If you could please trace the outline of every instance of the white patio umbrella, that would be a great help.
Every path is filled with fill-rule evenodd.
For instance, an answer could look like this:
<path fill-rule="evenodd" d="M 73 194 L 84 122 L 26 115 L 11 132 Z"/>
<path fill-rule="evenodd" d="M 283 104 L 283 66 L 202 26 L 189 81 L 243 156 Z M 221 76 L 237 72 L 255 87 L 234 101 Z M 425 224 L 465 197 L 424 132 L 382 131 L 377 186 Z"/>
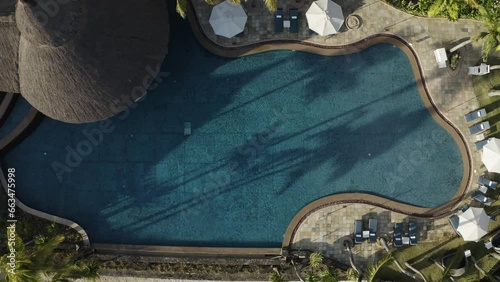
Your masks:
<path fill-rule="evenodd" d="M 314 31 L 320 35 L 328 35 L 333 34 L 338 32 L 344 21 L 344 18 L 341 6 L 329 0 L 319 0 L 312 3 L 306 14 L 307 19 L 309 28 Z"/>
<path fill-rule="evenodd" d="M 482 237 L 488 233 L 488 227 L 490 219 L 486 213 L 483 208 L 469 207 L 466 211 L 458 215 L 459 220 L 459 224 L 457 230 L 462 236 L 465 241 L 479 241 Z"/>
<path fill-rule="evenodd" d="M 500 173 L 500 139 L 494 138 L 490 138 L 487 144 L 483 146 L 482 151 L 482 157 L 481 159 L 485 166 L 489 172 Z"/>
<path fill-rule="evenodd" d="M 229 38 L 231 38 L 240 33 L 243 32 L 247 20 L 247 16 L 241 5 L 226 0 L 223 2 L 213 7 L 209 22 L 213 29 L 216 34 Z"/>

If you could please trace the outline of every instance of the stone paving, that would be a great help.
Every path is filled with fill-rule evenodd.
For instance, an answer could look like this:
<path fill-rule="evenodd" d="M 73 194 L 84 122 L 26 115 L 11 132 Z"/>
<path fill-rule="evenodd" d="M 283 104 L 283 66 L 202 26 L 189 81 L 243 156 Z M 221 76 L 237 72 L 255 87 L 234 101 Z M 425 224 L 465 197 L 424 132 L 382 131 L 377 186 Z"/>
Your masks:
<path fill-rule="evenodd" d="M 333 258 L 349 265 L 348 254 L 343 246 L 343 242 L 342 237 L 346 236 L 353 237 L 354 229 L 354 220 L 364 220 L 364 230 L 368 230 L 368 220 L 371 218 L 376 218 L 378 222 L 378 236 L 381 237 L 387 234 L 391 239 L 395 222 L 404 222 L 403 236 L 407 236 L 408 230 L 408 222 L 411 220 L 417 222 L 419 233 L 417 237 L 420 243 L 421 241 L 431 242 L 448 237 L 456 236 L 453 229 L 449 223 L 447 217 L 434 220 L 413 217 L 365 204 L 341 204 L 325 207 L 311 214 L 299 227 L 294 238 L 293 248 L 318 251 L 329 257 Z M 355 245 L 353 249 L 354 260 L 357 265 L 366 267 L 367 263 L 385 253 L 383 246 L 379 243 L 370 243 L 366 241 L 362 244 Z"/>
<path fill-rule="evenodd" d="M 431 19 L 414 16 L 397 10 L 379 0 L 366 0 L 360 1 L 340 0 L 336 2 L 342 6 L 345 17 L 355 16 L 361 21 L 358 29 L 349 29 L 343 26 L 339 33 L 331 36 L 312 36 L 307 27 L 305 13 L 312 0 L 286 1 L 279 1 L 278 7 L 283 8 L 286 20 L 289 7 L 299 7 L 299 34 L 289 34 L 287 30 L 281 34 L 274 34 L 274 15 L 262 6 L 261 0 L 241 1 L 249 16 L 243 38 L 226 39 L 215 35 L 208 21 L 210 15 L 211 7 L 201 0 L 193 0 L 197 16 L 204 31 L 211 40 L 223 46 L 240 46 L 253 43 L 281 39 L 296 39 L 323 45 L 336 46 L 352 43 L 363 39 L 368 36 L 383 32 L 395 34 L 407 40 L 417 52 L 423 71 L 426 83 L 433 100 L 440 110 L 464 135 L 468 143 L 472 158 L 473 179 L 486 171 L 480 160 L 480 154 L 472 149 L 476 138 L 468 134 L 467 125 L 463 118 L 463 114 L 478 108 L 478 103 L 472 88 L 472 82 L 467 73 L 467 67 L 476 65 L 480 59 L 481 42 L 472 43 L 459 50 L 462 57 L 458 68 L 454 73 L 448 68 L 439 70 L 433 53 L 435 49 L 443 47 L 449 49 L 465 39 L 477 35 L 484 27 L 480 22 L 471 20 L 461 20 L 457 22 L 450 22 L 445 19 Z M 294 240 L 294 247 L 316 250 L 344 262 L 349 262 L 339 241 L 342 236 L 352 236 L 354 219 L 365 219 L 376 216 L 379 220 L 379 232 L 388 233 L 393 229 L 393 222 L 408 221 L 407 216 L 380 208 L 362 204 L 350 204 L 329 206 L 313 213 L 301 224 Z M 454 234 L 446 218 L 432 221 L 417 219 L 421 232 L 421 240 L 431 241 Z M 378 244 L 365 243 L 354 248 L 356 262 L 366 266 L 367 260 L 379 255 L 382 249 Z M 475 189 L 473 184 L 468 190 Z"/>

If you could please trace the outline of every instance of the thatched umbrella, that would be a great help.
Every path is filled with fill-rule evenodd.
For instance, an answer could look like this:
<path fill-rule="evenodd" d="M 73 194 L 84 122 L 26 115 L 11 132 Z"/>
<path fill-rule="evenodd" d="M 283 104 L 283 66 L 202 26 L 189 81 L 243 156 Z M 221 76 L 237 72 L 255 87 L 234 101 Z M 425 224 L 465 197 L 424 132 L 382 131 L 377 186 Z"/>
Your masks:
<path fill-rule="evenodd" d="M 17 28 L 14 16 L 15 4 L 15 0 L 0 0 L 0 91 L 5 92 L 10 92 L 19 93 L 19 86 L 18 69 L 17 65 L 18 61 L 19 39 L 19 32 Z"/>
<path fill-rule="evenodd" d="M 80 123 L 98 121 L 112 116 L 127 107 L 127 99 L 135 100 L 146 93 L 145 89 L 157 73 L 167 51 L 169 31 L 166 0 L 72 0 L 60 1 L 34 0 L 19 0 L 16 11 L 16 21 L 21 34 L 19 54 L 19 73 L 21 93 L 34 107 L 51 118 L 72 123 Z M 46 8 L 49 3 L 64 3 L 52 8 Z"/>

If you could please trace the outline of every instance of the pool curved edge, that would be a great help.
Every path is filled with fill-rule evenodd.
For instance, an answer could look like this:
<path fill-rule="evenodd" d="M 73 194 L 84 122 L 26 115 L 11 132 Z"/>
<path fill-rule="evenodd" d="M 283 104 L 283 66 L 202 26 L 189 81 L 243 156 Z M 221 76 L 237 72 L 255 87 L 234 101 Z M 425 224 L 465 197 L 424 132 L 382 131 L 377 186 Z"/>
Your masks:
<path fill-rule="evenodd" d="M 25 212 L 34 216 L 54 222 L 60 224 L 67 226 L 71 228 L 77 232 L 82 237 L 83 247 L 89 247 L 90 243 L 88 235 L 84 229 L 80 225 L 75 222 L 68 219 L 49 214 L 32 208 L 26 205 L 22 202 L 15 196 L 15 202 L 17 207 Z M 8 187 L 6 178 L 3 172 L 3 167 L 0 167 L 0 184 L 4 187 L 5 193 L 8 193 Z"/>
<path fill-rule="evenodd" d="M 187 17 L 191 28 L 197 40 L 204 48 L 218 56 L 227 57 L 239 57 L 274 50 L 291 50 L 307 52 L 325 56 L 345 55 L 358 52 L 378 44 L 386 43 L 394 45 L 403 51 L 409 60 L 411 65 L 419 93 L 425 106 L 434 120 L 453 137 L 458 147 L 463 161 L 463 174 L 459 188 L 451 199 L 438 207 L 426 208 L 410 205 L 367 193 L 344 193 L 327 196 L 314 201 L 305 206 L 297 213 L 289 224 L 284 235 L 282 246 L 284 248 L 291 246 L 296 231 L 300 225 L 309 215 L 323 207 L 336 204 L 359 203 L 372 205 L 408 215 L 429 218 L 436 218 L 448 215 L 463 199 L 471 181 L 472 163 L 471 155 L 465 138 L 459 129 L 439 111 L 430 94 L 424 79 L 423 70 L 417 52 L 404 38 L 391 33 L 380 33 L 369 36 L 359 41 L 345 45 L 333 46 L 321 45 L 305 41 L 295 40 L 272 40 L 232 47 L 221 46 L 210 39 L 203 30 L 194 11 L 193 5 L 190 1 Z"/>

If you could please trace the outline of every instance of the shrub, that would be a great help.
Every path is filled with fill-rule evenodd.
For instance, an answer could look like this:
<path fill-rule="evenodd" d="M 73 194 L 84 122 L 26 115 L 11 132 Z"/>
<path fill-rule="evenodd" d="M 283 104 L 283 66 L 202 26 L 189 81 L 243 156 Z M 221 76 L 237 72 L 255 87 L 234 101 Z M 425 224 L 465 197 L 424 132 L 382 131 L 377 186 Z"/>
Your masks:
<path fill-rule="evenodd" d="M 458 66 L 459 61 L 461 57 L 459 52 L 455 52 L 451 55 L 450 62 L 450 68 L 455 71 Z"/>

